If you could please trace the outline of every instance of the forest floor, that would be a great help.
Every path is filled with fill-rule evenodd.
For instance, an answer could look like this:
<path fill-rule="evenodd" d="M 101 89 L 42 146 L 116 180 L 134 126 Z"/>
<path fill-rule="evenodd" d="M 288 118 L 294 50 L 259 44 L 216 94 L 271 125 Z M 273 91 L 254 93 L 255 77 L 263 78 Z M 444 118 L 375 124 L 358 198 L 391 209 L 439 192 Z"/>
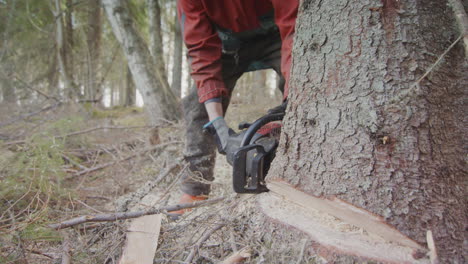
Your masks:
<path fill-rule="evenodd" d="M 78 216 L 140 210 L 176 204 L 180 195 L 178 184 L 180 176 L 187 167 L 183 160 L 184 128 L 182 123 L 165 122 L 157 128 L 147 127 L 142 110 L 137 108 L 122 108 L 99 110 L 89 106 L 62 106 L 50 102 L 41 108 L 0 106 L 0 208 L 0 263 L 61 263 L 70 256 L 71 263 L 118 263 L 125 241 L 129 220 L 82 224 L 58 231 L 51 229 L 48 225 Z M 308 240 L 296 236 L 294 232 L 288 232 L 283 238 L 275 225 L 264 225 L 264 216 L 258 213 L 254 195 L 237 195 L 231 190 L 231 168 L 222 155 L 217 156 L 214 181 L 210 198 L 224 197 L 223 201 L 212 205 L 196 208 L 175 221 L 164 214 L 154 263 L 219 263 L 233 253 L 245 249 L 251 253 L 245 263 L 321 263 L 320 259 L 304 252 Z M 226 118 L 233 128 L 241 121 L 253 121 L 275 105 L 233 104 Z"/>

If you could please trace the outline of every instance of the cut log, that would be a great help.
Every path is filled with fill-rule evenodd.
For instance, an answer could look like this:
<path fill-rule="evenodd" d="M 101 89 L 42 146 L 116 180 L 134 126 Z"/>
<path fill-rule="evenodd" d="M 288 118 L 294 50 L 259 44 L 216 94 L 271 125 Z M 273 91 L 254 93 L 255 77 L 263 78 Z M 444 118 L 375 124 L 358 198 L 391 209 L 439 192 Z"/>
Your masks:
<path fill-rule="evenodd" d="M 157 247 L 161 225 L 162 216 L 160 213 L 155 215 L 150 215 L 137 218 L 132 221 L 127 231 L 127 240 L 119 264 L 152 264 Z M 155 205 L 155 201 L 159 198 L 157 195 L 148 194 L 140 200 L 140 204 L 134 206 L 132 209 L 137 210 L 146 207 L 151 207 Z"/>
<path fill-rule="evenodd" d="M 161 214 L 153 215 L 143 216 L 133 220 L 127 232 L 127 240 L 123 252 L 122 257 L 119 264 L 152 264 L 154 257 L 157 248 L 161 224 Z"/>
<path fill-rule="evenodd" d="M 336 198 L 328 199 L 318 198 L 307 194 L 296 189 L 287 183 L 279 181 L 275 181 L 267 184 L 270 192 L 261 195 L 258 200 L 261 208 L 266 215 L 276 221 L 303 231 L 315 241 L 322 246 L 344 254 L 385 262 L 396 263 L 431 263 L 425 255 L 427 250 L 385 222 L 382 217 L 373 214 Z"/>

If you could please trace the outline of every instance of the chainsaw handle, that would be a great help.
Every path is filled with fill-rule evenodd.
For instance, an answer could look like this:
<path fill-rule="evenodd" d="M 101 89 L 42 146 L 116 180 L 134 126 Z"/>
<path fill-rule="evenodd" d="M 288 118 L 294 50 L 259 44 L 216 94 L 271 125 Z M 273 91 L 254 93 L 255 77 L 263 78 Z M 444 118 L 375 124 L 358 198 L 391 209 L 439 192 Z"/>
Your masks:
<path fill-rule="evenodd" d="M 284 113 L 274 113 L 276 114 L 271 114 L 264 116 L 260 118 L 250 125 L 245 134 L 241 142 L 240 147 L 243 147 L 251 144 L 251 140 L 254 136 L 257 131 L 266 124 L 273 121 L 279 121 L 283 119 L 284 115 Z"/>

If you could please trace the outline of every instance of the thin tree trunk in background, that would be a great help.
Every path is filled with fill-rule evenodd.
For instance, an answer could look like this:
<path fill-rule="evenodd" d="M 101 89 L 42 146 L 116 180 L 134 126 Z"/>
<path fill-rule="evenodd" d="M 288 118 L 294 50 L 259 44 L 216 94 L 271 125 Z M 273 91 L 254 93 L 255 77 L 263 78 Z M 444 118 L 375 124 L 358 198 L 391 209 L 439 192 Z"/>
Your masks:
<path fill-rule="evenodd" d="M 260 71 L 256 71 L 252 73 L 251 92 L 250 96 L 252 97 L 252 102 L 260 103 L 269 97 L 269 93 L 268 88 L 266 82 L 266 76 L 267 72 L 266 70 L 262 70 Z"/>
<path fill-rule="evenodd" d="M 99 72 L 99 66 L 101 51 L 101 34 L 102 30 L 101 11 L 101 0 L 88 0 L 88 22 L 87 43 L 89 60 L 88 71 L 88 75 L 86 88 L 88 95 L 88 99 L 95 100 L 101 97 L 102 93 L 99 86 L 98 88 L 100 75 Z"/>
<path fill-rule="evenodd" d="M 161 76 L 158 70 L 154 71 L 155 67 L 149 51 L 142 38 L 134 27 L 126 1 L 120 0 L 103 0 L 103 5 L 113 31 L 122 48 L 127 60 L 137 88 L 142 95 L 148 115 L 150 124 L 155 124 L 159 123 L 161 118 L 172 120 L 178 119 L 181 115 L 178 106 L 177 97 L 173 94 L 168 85 L 162 85 L 158 86 L 155 84 L 161 84 Z"/>
<path fill-rule="evenodd" d="M 451 49 L 437 67 L 432 68 L 433 63 L 444 53 L 459 35 L 455 30 L 455 19 L 446 1 L 382 1 L 378 0 L 366 1 L 327 0 L 323 1 L 303 1 L 296 27 L 294 58 L 288 109 L 283 125 L 281 142 L 268 177 L 270 182 L 279 177 L 307 194 L 322 197 L 336 197 L 379 216 L 386 222 L 426 248 L 426 231 L 431 230 L 442 263 L 466 263 L 466 227 L 468 211 L 466 165 L 467 108 L 465 101 L 468 84 L 468 70 L 461 42 Z M 420 79 L 429 68 L 431 73 Z"/>
<path fill-rule="evenodd" d="M 63 48 L 64 52 L 64 60 L 65 66 L 69 75 L 69 77 L 73 82 L 74 78 L 74 68 L 73 47 L 74 45 L 73 26 L 72 18 L 73 14 L 73 0 L 66 0 L 65 21 L 65 25 L 64 44 Z"/>
<path fill-rule="evenodd" d="M 11 81 L 6 78 L 4 78 L 3 73 L 1 77 L 0 75 L 0 80 L 2 96 L 3 102 L 11 104 L 16 104 L 17 102 L 17 98 L 14 87 L 13 86 L 11 82 Z"/>
<path fill-rule="evenodd" d="M 54 52 L 51 59 L 49 61 L 49 67 L 47 76 L 48 86 L 47 91 L 49 95 L 53 95 L 57 96 L 59 95 L 58 80 L 57 61 L 58 62 L 57 56 L 57 52 Z"/>
<path fill-rule="evenodd" d="M 127 107 L 130 107 L 135 105 L 136 103 L 135 96 L 136 98 L 136 92 L 135 87 L 130 69 L 127 66 L 126 83 L 126 100 L 124 105 Z"/>
<path fill-rule="evenodd" d="M 185 92 L 186 96 L 190 90 L 191 89 L 193 84 L 193 80 L 191 76 L 191 68 L 187 59 L 184 60 L 185 67 L 187 74 L 185 81 L 187 85 L 187 89 Z M 186 59 L 187 57 L 187 49 L 184 47 L 183 46 L 184 56 Z"/>
<path fill-rule="evenodd" d="M 10 76 L 10 72 L 11 66 L 8 62 L 9 53 L 11 53 L 10 48 L 10 41 L 11 39 L 9 35 L 12 31 L 12 24 L 14 23 L 14 19 L 17 15 L 16 8 L 16 1 L 13 1 L 7 5 L 6 4 L 6 9 L 8 9 L 8 17 L 3 17 L 1 23 L 4 23 L 3 32 L 1 32 L 0 49 L 0 91 L 2 94 L 2 98 L 3 102 L 7 102 L 17 104 L 17 99 L 16 94 L 11 82 Z"/>
<path fill-rule="evenodd" d="M 172 82 L 171 87 L 174 94 L 179 98 L 181 97 L 182 72 L 182 61 L 183 45 L 182 34 L 181 36 L 180 25 L 176 14 L 175 16 L 174 27 L 174 57 L 173 61 Z"/>
<path fill-rule="evenodd" d="M 164 89 L 170 88 L 168 81 L 166 68 L 166 64 L 164 58 L 163 41 L 162 37 L 161 18 L 161 12 L 158 0 L 147 0 L 148 13 L 150 42 L 149 47 L 150 52 L 154 63 L 157 76 L 160 82 L 160 85 L 164 87 Z"/>
<path fill-rule="evenodd" d="M 66 60 L 66 51 L 64 41 L 64 34 L 63 17 L 61 7 L 60 0 L 55 0 L 55 9 L 53 12 L 55 17 L 56 25 L 56 34 L 57 58 L 58 63 L 60 71 L 64 84 L 65 93 L 69 99 L 77 97 L 78 95 L 74 89 L 70 74 L 67 67 Z"/>

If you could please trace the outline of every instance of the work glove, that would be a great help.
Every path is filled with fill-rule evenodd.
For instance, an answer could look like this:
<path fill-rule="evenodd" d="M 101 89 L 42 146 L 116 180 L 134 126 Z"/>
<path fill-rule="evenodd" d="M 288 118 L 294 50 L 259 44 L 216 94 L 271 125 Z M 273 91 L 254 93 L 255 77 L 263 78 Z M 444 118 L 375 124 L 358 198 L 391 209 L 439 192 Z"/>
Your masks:
<path fill-rule="evenodd" d="M 228 127 L 223 117 L 220 117 L 216 118 L 212 121 L 204 125 L 203 129 L 211 134 L 215 137 L 216 145 L 217 143 L 218 152 L 225 155 L 228 149 L 229 145 L 229 140 L 230 136 L 235 135 L 235 133 L 232 129 Z"/>
<path fill-rule="evenodd" d="M 288 101 L 287 99 L 280 105 L 275 107 L 268 110 L 268 114 L 274 114 L 281 113 L 285 113 L 287 106 Z"/>

